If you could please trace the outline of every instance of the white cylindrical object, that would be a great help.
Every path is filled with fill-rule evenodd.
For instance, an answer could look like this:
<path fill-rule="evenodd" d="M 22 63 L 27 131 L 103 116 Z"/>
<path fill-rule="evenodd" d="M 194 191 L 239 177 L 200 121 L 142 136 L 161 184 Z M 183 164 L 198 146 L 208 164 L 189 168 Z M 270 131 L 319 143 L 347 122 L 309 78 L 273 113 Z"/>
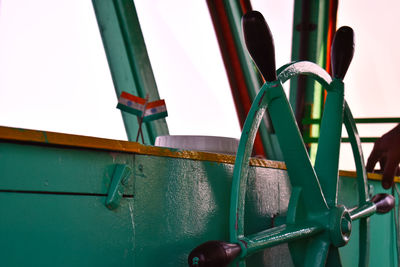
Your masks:
<path fill-rule="evenodd" d="M 173 135 L 168 135 L 166 136 L 158 136 L 155 141 L 155 146 L 173 148 L 185 150 L 193 150 L 207 152 L 228 154 L 232 155 L 236 155 L 239 143 L 239 139 L 226 137 L 208 136 L 195 136 Z"/>

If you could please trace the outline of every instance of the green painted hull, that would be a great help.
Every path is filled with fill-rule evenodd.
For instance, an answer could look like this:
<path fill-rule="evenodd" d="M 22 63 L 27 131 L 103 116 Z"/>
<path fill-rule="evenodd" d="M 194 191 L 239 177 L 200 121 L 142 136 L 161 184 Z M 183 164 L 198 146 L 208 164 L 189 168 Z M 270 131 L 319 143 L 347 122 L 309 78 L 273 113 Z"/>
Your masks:
<path fill-rule="evenodd" d="M 51 144 L 2 140 L 0 144 L 0 168 L 1 172 L 0 187 L 0 246 L 2 266 L 187 266 L 187 256 L 194 247 L 208 240 L 229 240 L 228 224 L 230 195 L 233 164 L 204 160 L 199 160 L 86 148 L 77 148 Z M 246 198 L 246 232 L 249 234 L 284 223 L 290 195 L 290 186 L 286 171 L 270 167 L 251 167 Z M 398 266 L 395 257 L 395 236 L 392 214 L 371 217 L 371 266 Z M 124 196 L 117 208 L 111 211 L 105 204 L 116 164 L 125 164 L 133 170 L 124 191 Z M 292 266 L 288 246 L 284 244 L 254 255 L 247 259 L 248 266 Z M 356 266 L 358 259 L 358 229 L 353 229 L 352 238 L 348 246 L 341 249 L 343 266 Z M 348 206 L 357 201 L 354 193 L 356 180 L 352 178 L 341 178 L 339 199 Z M 380 190 L 379 182 L 371 181 L 376 193 Z"/>

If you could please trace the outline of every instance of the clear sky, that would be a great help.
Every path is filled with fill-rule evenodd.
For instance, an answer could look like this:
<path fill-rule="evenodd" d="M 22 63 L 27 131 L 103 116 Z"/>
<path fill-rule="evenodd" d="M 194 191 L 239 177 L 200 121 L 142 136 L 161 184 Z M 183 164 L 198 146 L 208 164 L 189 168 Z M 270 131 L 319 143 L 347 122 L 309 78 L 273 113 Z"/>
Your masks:
<path fill-rule="evenodd" d="M 345 96 L 352 110 L 354 117 L 400 117 L 400 111 L 398 103 L 400 95 L 399 84 L 400 70 L 397 63 L 400 62 L 400 50 L 398 49 L 400 16 L 400 1 L 396 0 L 388 0 L 382 1 L 366 0 L 364 1 L 340 1 L 338 16 L 338 27 L 345 25 L 351 26 L 354 30 L 355 34 L 355 54 L 352 62 L 344 80 L 346 85 L 346 91 Z M 370 125 L 357 125 L 361 136 L 380 136 L 396 125 L 393 124 L 374 124 Z M 342 158 L 341 166 L 348 169 L 353 168 L 352 160 L 347 160 L 348 156 Z M 342 155 L 351 155 L 350 144 L 342 146 Z M 363 145 L 364 152 L 364 156 L 367 157 L 372 149 L 372 144 Z"/>
<path fill-rule="evenodd" d="M 90 0 L 0 0 L 0 125 L 86 135 L 126 140 L 120 112 L 115 108 L 117 101 L 92 6 Z M 231 96 L 229 86 L 205 1 L 170 0 L 139 0 L 135 2 L 160 94 L 166 101 L 169 114 L 167 121 L 171 134 L 209 135 L 239 137 L 240 131 Z M 400 8 L 397 0 L 387 0 L 383 6 L 378 1 L 366 0 L 361 8 L 358 1 L 340 1 L 338 25 L 350 25 L 356 32 L 356 50 L 353 62 L 346 77 L 346 96 L 356 117 L 400 116 L 396 102 L 399 98 L 397 91 L 397 63 L 400 59 L 400 51 L 396 46 Z M 268 21 L 275 40 L 278 67 L 290 61 L 290 56 L 293 1 L 266 1 L 258 0 L 252 2 L 253 8 L 262 12 Z M 361 127 L 361 135 L 381 135 L 394 125 L 375 125 L 371 127 Z M 353 165 L 345 163 L 340 166 L 349 169 Z M 366 146 L 367 156 L 372 146 Z"/>

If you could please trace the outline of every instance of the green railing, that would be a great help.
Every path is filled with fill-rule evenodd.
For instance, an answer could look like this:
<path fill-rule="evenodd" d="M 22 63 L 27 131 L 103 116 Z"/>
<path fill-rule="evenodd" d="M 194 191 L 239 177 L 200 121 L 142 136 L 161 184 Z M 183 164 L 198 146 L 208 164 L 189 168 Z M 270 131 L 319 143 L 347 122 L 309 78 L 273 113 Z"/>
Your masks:
<path fill-rule="evenodd" d="M 400 118 L 398 117 L 384 117 L 380 118 L 376 117 L 378 118 L 356 118 L 355 120 L 356 124 L 374 124 L 393 123 L 400 123 Z M 305 125 L 320 125 L 321 121 L 321 119 L 316 119 L 306 118 L 302 120 L 304 126 Z M 307 143 L 318 143 L 318 137 L 303 136 L 304 142 Z M 379 137 L 361 137 L 361 142 L 364 143 L 372 143 L 376 141 Z M 344 137 L 340 140 L 343 142 L 349 142 L 349 138 L 345 137 Z"/>

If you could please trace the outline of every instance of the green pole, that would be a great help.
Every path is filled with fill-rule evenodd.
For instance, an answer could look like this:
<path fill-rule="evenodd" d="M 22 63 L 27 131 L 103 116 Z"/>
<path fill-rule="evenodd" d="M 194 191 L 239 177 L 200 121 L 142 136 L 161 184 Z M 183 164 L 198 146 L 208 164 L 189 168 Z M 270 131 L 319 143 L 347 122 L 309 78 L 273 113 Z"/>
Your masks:
<path fill-rule="evenodd" d="M 328 57 L 329 41 L 329 34 L 330 21 L 334 21 L 337 5 L 337 0 L 296 0 L 294 10 L 292 53 L 292 61 L 307 60 L 315 63 L 325 69 L 329 63 Z M 324 88 L 319 84 L 307 77 L 299 76 L 298 78 L 291 81 L 290 88 L 290 103 L 295 113 L 297 122 L 301 131 L 305 137 L 318 137 L 320 125 L 303 125 L 302 120 L 306 118 L 321 119 L 324 100 Z M 317 146 L 316 144 L 308 145 L 312 161 L 315 159 Z M 330 25 L 335 28 L 337 25 Z"/>
<path fill-rule="evenodd" d="M 241 127 L 243 127 L 245 118 L 250 109 L 251 103 L 259 91 L 264 81 L 251 59 L 245 46 L 243 38 L 241 23 L 242 16 L 248 11 L 252 9 L 249 1 L 230 0 L 218 1 L 214 1 L 208 0 L 208 5 L 218 39 L 221 51 L 230 83 L 232 93 L 235 103 Z M 254 150 L 257 153 L 265 152 L 267 158 L 275 160 L 283 160 L 282 154 L 267 113 L 264 117 L 256 138 Z"/>
<path fill-rule="evenodd" d="M 92 0 L 93 5 L 110 69 L 117 97 L 124 91 L 140 97 L 145 98 L 148 94 L 150 102 L 151 101 L 160 99 L 144 40 L 135 7 L 132 0 Z M 168 135 L 169 131 L 165 119 L 161 119 L 154 121 L 145 123 L 142 127 L 142 131 L 144 136 L 144 141 L 148 144 L 154 144 L 155 138 L 160 135 Z M 139 125 L 136 116 L 122 112 L 124 122 L 128 140 L 134 141 L 139 129 Z"/>

